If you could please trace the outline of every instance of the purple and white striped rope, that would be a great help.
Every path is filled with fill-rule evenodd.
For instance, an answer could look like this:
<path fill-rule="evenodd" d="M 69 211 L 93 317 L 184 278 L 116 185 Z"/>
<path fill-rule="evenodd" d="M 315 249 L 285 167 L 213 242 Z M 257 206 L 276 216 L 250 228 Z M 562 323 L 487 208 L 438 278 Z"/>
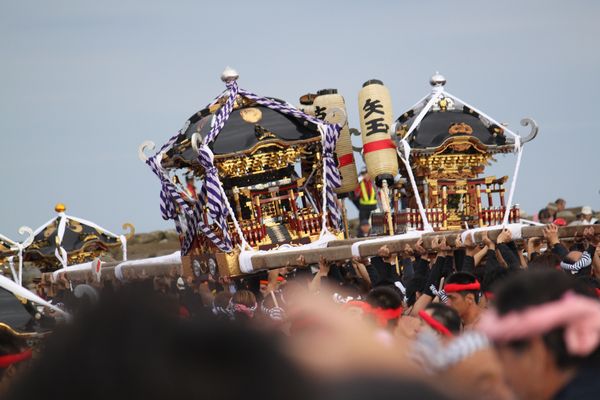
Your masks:
<path fill-rule="evenodd" d="M 232 250 L 233 246 L 228 227 L 227 220 L 229 213 L 228 200 L 225 196 L 214 162 L 214 156 L 209 147 L 223 128 L 233 109 L 236 97 L 239 94 L 261 105 L 288 115 L 317 124 L 321 129 L 324 166 L 324 223 L 326 211 L 329 215 L 334 229 L 340 229 L 340 213 L 334 188 L 341 186 L 341 177 L 336 164 L 334 151 L 341 129 L 339 125 L 325 124 L 320 120 L 306 114 L 288 104 L 261 97 L 239 88 L 236 81 L 227 82 L 227 89 L 208 106 L 214 105 L 227 92 L 228 99 L 213 117 L 211 129 L 199 149 L 198 160 L 205 172 L 205 178 L 200 193 L 200 200 L 191 205 L 181 197 L 176 187 L 170 180 L 160 164 L 162 154 L 172 148 L 181 135 L 185 134 L 189 121 L 181 131 L 166 142 L 154 156 L 148 158 L 146 162 L 161 181 L 160 207 L 163 220 L 173 219 L 178 233 L 183 237 L 182 251 L 185 255 L 191 248 L 194 239 L 200 231 L 222 251 L 227 252 Z M 203 206 L 207 207 L 210 216 L 220 229 L 223 235 L 222 239 L 204 222 L 201 211 Z"/>
<path fill-rule="evenodd" d="M 154 156 L 149 157 L 146 162 L 161 182 L 160 203 L 161 217 L 166 220 L 173 219 L 175 224 L 176 230 L 183 238 L 182 243 L 182 252 L 185 254 L 190 250 L 199 228 L 206 237 L 207 237 L 219 248 L 224 251 L 229 251 L 231 248 L 217 236 L 211 228 L 204 223 L 200 210 L 201 206 L 196 202 L 191 206 L 182 198 L 176 187 L 170 180 L 160 164 L 160 159 L 163 153 L 167 151 L 172 147 L 179 137 L 185 133 L 185 127 L 176 135 L 169 139 Z M 181 221 L 178 216 L 182 216 Z"/>
<path fill-rule="evenodd" d="M 227 223 L 227 219 L 229 215 L 229 209 L 226 205 L 228 201 L 223 192 L 217 169 L 214 164 L 214 156 L 209 146 L 216 138 L 224 126 L 230 115 L 233 110 L 234 103 L 238 92 L 237 81 L 226 82 L 229 93 L 227 101 L 217 112 L 213 117 L 211 129 L 208 135 L 203 139 L 203 143 L 198 150 L 198 161 L 205 171 L 205 178 L 201 190 L 201 200 L 207 204 L 209 214 L 223 233 L 223 240 L 230 249 L 233 247 Z"/>
<path fill-rule="evenodd" d="M 161 182 L 160 205 L 161 215 L 163 219 L 167 220 L 176 218 L 177 214 L 176 203 L 171 195 L 171 183 L 161 167 L 159 158 L 162 156 L 163 152 L 171 148 L 181 134 L 181 132 L 170 138 L 161 148 L 157 153 L 146 160 L 146 163 L 157 176 Z"/>
<path fill-rule="evenodd" d="M 323 185 L 326 192 L 325 196 L 327 204 L 327 210 L 334 229 L 339 230 L 341 222 L 340 211 L 338 207 L 337 196 L 333 189 L 341 186 L 341 176 L 336 161 L 334 151 L 340 133 L 339 126 L 327 124 L 323 129 L 323 156 L 325 181 Z"/>
<path fill-rule="evenodd" d="M 317 119 L 317 118 L 306 114 L 294 107 L 288 103 L 280 102 L 272 99 L 261 97 L 255 94 L 244 89 L 239 89 L 238 92 L 241 95 L 251 100 L 252 100 L 258 104 L 274 110 L 280 111 L 282 113 L 295 117 L 295 118 L 308 121 L 318 125 L 325 123 L 321 120 Z"/>

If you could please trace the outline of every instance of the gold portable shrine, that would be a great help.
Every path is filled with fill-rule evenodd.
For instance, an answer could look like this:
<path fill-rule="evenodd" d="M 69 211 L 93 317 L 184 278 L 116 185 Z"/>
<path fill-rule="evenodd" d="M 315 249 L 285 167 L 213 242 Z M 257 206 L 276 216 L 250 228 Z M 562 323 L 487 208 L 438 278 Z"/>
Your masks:
<path fill-rule="evenodd" d="M 216 246 L 210 236 L 224 237 L 221 227 L 214 221 L 206 207 L 200 209 L 200 217 L 211 233 L 198 232 L 187 254 L 182 254 L 183 272 L 202 279 L 208 276 L 236 276 L 241 274 L 238 257 L 242 240 L 235 225 L 237 223 L 246 243 L 256 250 L 269 250 L 284 246 L 297 246 L 310 243 L 318 239 L 323 227 L 322 180 L 322 139 L 318 124 L 299 115 L 282 112 L 276 104 L 288 105 L 280 100 L 268 98 L 271 107 L 241 92 L 237 95 L 230 114 L 219 133 L 209 145 L 214 156 L 213 163 L 223 190 L 236 220 L 228 216 L 226 230 L 233 243 L 233 250 L 226 252 Z M 206 108 L 193 115 L 185 129 L 170 149 L 162 155 L 161 166 L 174 175 L 186 175 L 191 182 L 186 189 L 176 185 L 183 198 L 192 207 L 207 203 L 198 197 L 204 192 L 202 185 L 206 185 L 206 172 L 198 160 L 192 144 L 209 136 L 215 116 L 226 103 L 229 93 L 225 92 L 222 97 Z"/>
<path fill-rule="evenodd" d="M 522 139 L 506 135 L 506 126 L 498 123 L 444 90 L 445 78 L 437 73 L 431 79 L 432 93 L 410 110 L 406 111 L 396 120 L 394 132 L 398 143 L 404 140 L 410 147 L 410 167 L 415 178 L 418 194 L 414 190 L 408 179 L 402 180 L 393 187 L 391 195 L 394 232 L 403 232 L 414 229 L 423 229 L 424 225 L 417 201 L 417 194 L 422 201 L 425 215 L 433 230 L 450 230 L 497 225 L 502 223 L 506 212 L 505 187 L 508 177 L 483 176 L 486 167 L 495 160 L 493 155 L 517 152 L 522 144 L 533 139 L 537 134 L 538 129 L 534 121 L 527 119 L 521 121 L 522 125 L 532 125 L 530 136 Z M 374 229 L 379 232 L 387 233 L 390 229 L 383 213 L 374 213 L 372 217 Z M 519 205 L 511 205 L 508 214 L 508 223 L 520 221 Z M 400 162 L 399 174 L 404 177 L 409 176 L 406 166 Z"/>

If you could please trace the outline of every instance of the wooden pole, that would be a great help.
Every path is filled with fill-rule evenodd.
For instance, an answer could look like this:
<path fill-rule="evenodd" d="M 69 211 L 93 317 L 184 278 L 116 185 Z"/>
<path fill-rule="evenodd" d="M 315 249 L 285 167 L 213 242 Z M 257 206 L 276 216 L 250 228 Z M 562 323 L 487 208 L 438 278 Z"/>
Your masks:
<path fill-rule="evenodd" d="M 412 247 L 418 240 L 417 238 L 401 239 L 388 238 L 384 236 L 374 243 L 369 243 L 369 239 L 376 238 L 360 238 L 330 241 L 326 248 L 282 251 L 275 251 L 253 256 L 251 260 L 254 271 L 278 268 L 285 266 L 303 266 L 311 264 L 317 264 L 322 256 L 328 261 L 344 261 L 352 258 L 352 244 L 356 243 L 365 242 L 359 246 L 359 253 L 361 257 L 375 257 L 382 246 L 387 246 L 391 254 L 397 254 L 402 252 L 407 244 Z M 149 264 L 148 265 L 123 266 L 123 274 L 134 273 L 134 277 L 140 275 L 143 270 L 148 277 L 167 275 L 174 268 L 181 268 L 181 263 Z M 452 231 L 448 232 L 429 232 L 422 235 L 423 247 L 428 250 L 432 250 L 431 245 L 434 238 L 445 238 L 447 243 L 451 247 L 456 247 L 458 237 L 465 231 Z M 586 228 L 592 228 L 595 235 L 600 235 L 600 225 L 578 225 L 578 226 L 558 227 L 558 235 L 560 239 L 571 239 L 577 237 L 583 237 L 583 233 Z M 521 235 L 522 239 L 538 238 L 543 237 L 543 226 L 527 226 L 522 228 Z M 75 281 L 85 281 L 91 277 L 91 270 L 89 271 L 80 271 L 64 272 L 67 279 Z M 103 263 L 102 270 L 102 280 L 114 280 L 114 271 L 119 262 Z M 502 229 L 494 229 L 486 231 L 490 240 L 496 240 Z M 482 243 L 481 231 L 474 234 L 474 243 Z M 51 273 L 45 273 L 43 277 L 48 278 Z"/>
<path fill-rule="evenodd" d="M 340 207 L 342 215 L 342 219 L 344 232 L 344 236 L 347 240 L 350 236 L 349 227 L 348 223 L 347 214 L 347 210 L 345 204 L 345 199 L 338 199 L 338 203 Z"/>
<path fill-rule="evenodd" d="M 393 216 L 390 207 L 390 200 L 389 195 L 390 189 L 387 180 L 383 181 L 381 201 L 384 210 L 388 225 L 388 231 L 390 235 L 395 235 Z M 400 265 L 399 260 L 397 254 L 394 254 L 393 257 L 397 275 L 400 275 Z"/>
<path fill-rule="evenodd" d="M 327 247 L 318 249 L 293 250 L 282 252 L 272 252 L 253 256 L 251 260 L 254 270 L 278 268 L 286 265 L 295 266 L 303 266 L 299 261 L 302 257 L 305 264 L 317 264 L 321 256 L 330 261 L 340 261 L 352 259 L 351 245 L 358 242 L 366 242 L 359 246 L 359 253 L 361 257 L 375 257 L 382 246 L 387 246 L 391 253 L 401 253 L 407 244 L 412 247 L 418 240 L 417 238 L 399 239 L 377 237 L 382 240 L 370 244 L 367 238 L 330 241 Z M 428 250 L 432 250 L 431 245 L 434 238 L 446 238 L 447 244 L 451 247 L 456 247 L 458 237 L 465 231 L 438 232 L 424 233 L 421 237 L 423 241 L 423 247 Z M 600 234 L 600 225 L 578 225 L 578 226 L 558 227 L 558 234 L 560 239 L 568 239 L 576 237 L 583 237 L 584 229 L 592 227 L 596 235 Z M 538 238 L 543 237 L 543 226 L 527 226 L 522 228 L 521 235 L 522 239 Z M 486 231 L 490 240 L 496 240 L 502 229 L 494 229 Z M 474 243 L 482 243 L 482 232 L 476 232 L 474 236 Z"/>
<path fill-rule="evenodd" d="M 181 262 L 172 263 L 156 264 L 149 262 L 148 264 L 128 265 L 124 265 L 122 268 L 122 272 L 124 276 L 131 274 L 138 276 L 144 271 L 145 275 L 149 277 L 168 275 L 176 267 L 180 273 L 182 265 Z M 83 282 L 92 278 L 92 272 L 90 267 L 90 270 L 67 271 L 60 273 L 71 281 L 78 281 Z M 102 264 L 101 275 L 102 282 L 103 281 L 116 279 L 115 274 L 115 269 L 121 262 L 107 262 Z M 44 273 L 43 277 L 49 281 L 53 280 L 51 271 L 50 273 Z"/>

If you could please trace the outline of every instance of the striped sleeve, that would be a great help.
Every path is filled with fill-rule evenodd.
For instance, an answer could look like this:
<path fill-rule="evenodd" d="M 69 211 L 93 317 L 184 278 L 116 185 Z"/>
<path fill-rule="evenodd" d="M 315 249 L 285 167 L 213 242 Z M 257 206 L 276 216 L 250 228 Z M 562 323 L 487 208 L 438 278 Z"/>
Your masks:
<path fill-rule="evenodd" d="M 592 262 L 592 258 L 589 252 L 585 251 L 577 262 L 571 264 L 566 262 L 562 261 L 560 265 L 563 270 L 569 271 L 576 272 L 582 269 L 590 266 Z"/>

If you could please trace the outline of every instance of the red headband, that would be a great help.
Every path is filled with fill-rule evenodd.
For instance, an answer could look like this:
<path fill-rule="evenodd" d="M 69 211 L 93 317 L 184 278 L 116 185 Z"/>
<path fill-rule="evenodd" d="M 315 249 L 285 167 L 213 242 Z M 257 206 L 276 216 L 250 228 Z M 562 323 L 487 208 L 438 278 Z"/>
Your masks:
<path fill-rule="evenodd" d="M 448 337 L 452 337 L 453 335 L 448 329 L 448 328 L 438 321 L 436 320 L 430 315 L 426 312 L 422 310 L 418 312 L 418 314 L 424 322 L 425 322 L 433 329 L 443 335 Z"/>
<path fill-rule="evenodd" d="M 345 307 L 348 307 L 353 306 L 359 308 L 360 308 L 365 312 L 369 312 L 371 308 L 369 304 L 365 303 L 364 301 L 356 300 L 352 300 L 345 303 Z"/>
<path fill-rule="evenodd" d="M 378 324 L 383 327 L 387 326 L 388 321 L 400 317 L 403 311 L 403 307 L 399 307 L 395 309 L 388 309 L 376 308 L 372 309 L 371 314 L 373 314 L 377 319 Z"/>
<path fill-rule="evenodd" d="M 0 356 L 0 368 L 6 368 L 13 364 L 32 358 L 32 350 L 28 349 L 20 353 L 15 354 L 11 354 Z"/>
<path fill-rule="evenodd" d="M 456 283 L 449 283 L 444 286 L 444 290 L 446 293 L 450 293 L 464 291 L 471 291 L 473 290 L 478 291 L 481 289 L 480 284 L 477 280 L 473 283 L 464 284 Z"/>
<path fill-rule="evenodd" d="M 281 283 L 285 281 L 285 278 L 281 276 L 278 276 L 277 278 L 277 282 Z M 260 280 L 260 285 L 268 285 L 269 283 L 269 281 L 267 280 Z"/>
<path fill-rule="evenodd" d="M 382 327 L 387 326 L 388 321 L 396 318 L 400 317 L 403 311 L 403 307 L 399 307 L 395 309 L 390 309 L 374 308 L 367 303 L 360 301 L 351 301 L 345 304 L 347 307 L 352 306 L 361 308 L 365 314 L 370 314 L 376 317 L 377 323 Z"/>

